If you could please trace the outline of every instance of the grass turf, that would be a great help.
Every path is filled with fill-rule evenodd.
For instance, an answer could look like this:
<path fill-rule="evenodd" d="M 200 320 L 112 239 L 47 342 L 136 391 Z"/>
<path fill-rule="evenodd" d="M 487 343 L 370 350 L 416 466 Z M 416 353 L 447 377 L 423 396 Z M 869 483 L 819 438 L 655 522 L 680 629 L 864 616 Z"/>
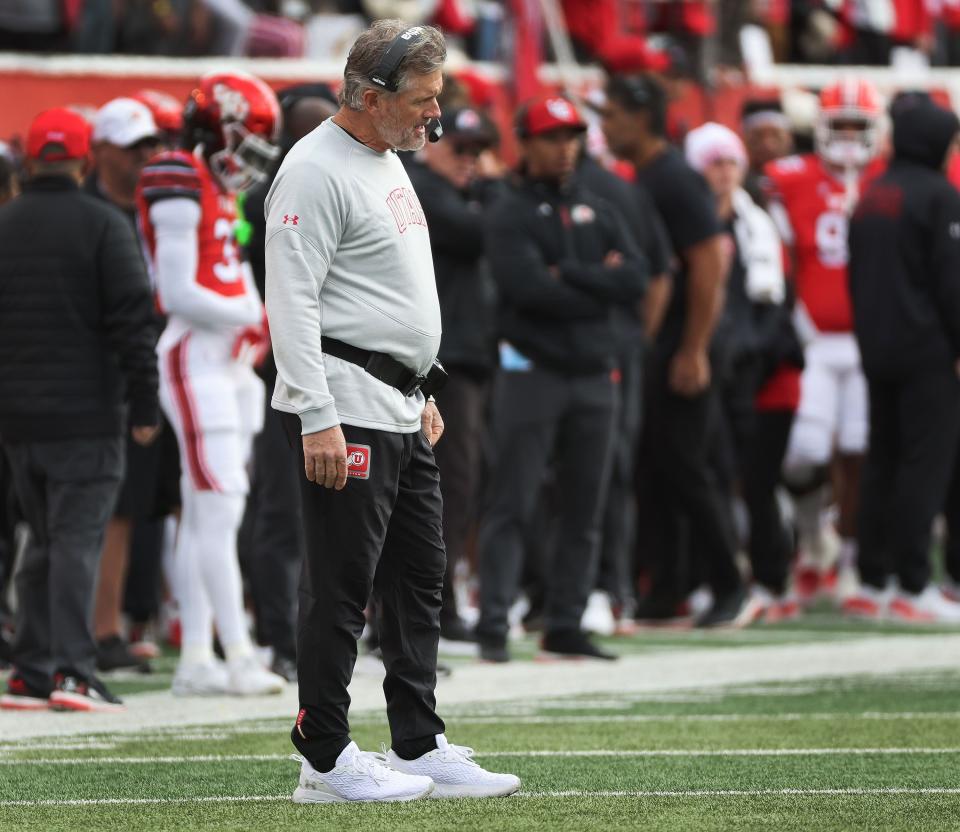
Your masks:
<path fill-rule="evenodd" d="M 858 677 L 748 686 L 708 692 L 692 690 L 657 696 L 605 694 L 457 709 L 449 720 L 452 740 L 476 747 L 479 760 L 492 768 L 515 771 L 524 779 L 524 796 L 498 801 L 425 801 L 411 805 L 295 806 L 286 799 L 294 784 L 298 768 L 281 757 L 290 751 L 285 719 L 232 724 L 46 741 L 0 742 L 0 802 L 70 799 L 188 801 L 134 805 L 0 806 L 0 829 L 74 830 L 79 825 L 105 830 L 281 830 L 365 828 L 430 832 L 460 827 L 476 830 L 742 829 L 811 830 L 943 830 L 960 828 L 960 794 L 763 794 L 767 790 L 929 789 L 956 788 L 960 754 L 813 754 L 800 756 L 713 757 L 709 756 L 607 757 L 482 756 L 486 753 L 558 750 L 669 750 L 674 752 L 740 749 L 960 748 L 959 674 L 928 673 L 898 677 Z M 275 754 L 279 759 L 137 764 L 95 761 L 99 758 Z M 386 724 L 380 716 L 358 720 L 354 736 L 365 749 L 390 741 Z M 594 792 L 713 791 L 757 792 L 761 794 L 609 796 Z M 24 764 L 28 759 L 80 759 L 68 765 Z M 261 802 L 209 801 L 228 796 L 280 798 Z M 534 795 L 558 790 L 581 793 L 563 797 Z M 106 747 L 68 748 L 82 742 Z M 950 716 L 922 718 L 923 712 Z"/>

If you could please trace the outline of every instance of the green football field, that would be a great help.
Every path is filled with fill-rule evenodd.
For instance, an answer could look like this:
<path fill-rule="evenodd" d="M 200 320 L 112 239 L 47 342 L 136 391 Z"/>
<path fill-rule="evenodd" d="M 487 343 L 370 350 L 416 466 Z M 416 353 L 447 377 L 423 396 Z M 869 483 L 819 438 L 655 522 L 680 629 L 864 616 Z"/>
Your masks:
<path fill-rule="evenodd" d="M 289 718 L 237 719 L 225 724 L 146 726 L 135 732 L 68 735 L 56 726 L 84 716 L 50 714 L 48 736 L 0 740 L 0 830 L 302 830 L 325 829 L 441 830 L 728 829 L 785 830 L 960 830 L 960 653 L 955 668 L 846 675 L 842 665 L 829 675 L 717 686 L 695 678 L 678 689 L 655 692 L 608 690 L 560 696 L 545 690 L 541 696 L 498 702 L 463 702 L 446 710 L 450 740 L 473 747 L 483 766 L 519 773 L 524 782 L 520 796 L 491 801 L 427 801 L 398 805 L 294 806 L 289 799 L 299 768 L 290 759 Z M 892 644 L 909 630 L 853 626 L 829 614 L 788 625 L 722 634 L 658 631 L 615 643 L 623 652 L 652 657 L 702 649 L 849 642 L 884 631 Z M 356 715 L 353 735 L 362 748 L 374 750 L 390 739 L 384 717 L 372 711 Z M 162 676 L 116 683 L 129 692 L 167 683 Z M 571 672 L 593 674 L 594 689 L 605 664 L 571 664 Z M 454 673 L 469 660 L 453 659 Z M 519 652 L 533 655 L 530 642 Z"/>

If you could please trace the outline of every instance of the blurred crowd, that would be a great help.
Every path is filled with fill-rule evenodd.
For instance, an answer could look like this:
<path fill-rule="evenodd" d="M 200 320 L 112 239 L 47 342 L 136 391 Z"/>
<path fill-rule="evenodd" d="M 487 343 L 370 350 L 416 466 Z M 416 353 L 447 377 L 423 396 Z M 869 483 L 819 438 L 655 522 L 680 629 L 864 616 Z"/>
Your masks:
<path fill-rule="evenodd" d="M 560 32 L 548 26 L 550 17 L 538 1 L 529 0 L 258 0 L 33 0 L 0 0 L 0 49 L 91 54 L 285 57 L 342 60 L 354 38 L 374 18 L 399 18 L 413 24 L 430 23 L 443 29 L 454 49 L 474 60 L 534 61 L 564 57 L 560 40 L 572 46 L 575 61 L 600 65 L 610 72 L 670 71 L 707 82 L 736 79 L 740 70 L 773 62 L 917 66 L 952 66 L 960 62 L 960 4 L 954 0 L 877 0 L 865 3 L 852 0 L 562 0 L 554 5 L 562 12 Z"/>
<path fill-rule="evenodd" d="M 960 527 L 960 477 L 952 484 L 960 421 L 958 273 L 951 243 L 960 237 L 954 157 L 957 119 L 921 94 L 900 95 L 889 108 L 870 84 L 849 77 L 821 91 L 811 133 L 798 133 L 778 98 L 748 99 L 735 129 L 710 122 L 678 137 L 670 133 L 668 90 L 655 75 L 615 74 L 589 103 L 555 93 L 521 103 L 513 124 L 520 160 L 506 164 L 501 129 L 452 76 L 441 94 L 445 138 L 403 158 L 420 202 L 391 205 L 397 224 L 428 224 L 444 329 L 440 357 L 451 377 L 436 397 L 447 431 L 435 450 L 443 487 L 447 566 L 440 637 L 491 662 L 509 661 L 511 637 L 563 619 L 578 638 L 546 648 L 561 655 L 616 658 L 591 635 L 633 637 L 649 621 L 735 627 L 793 619 L 824 599 L 851 616 L 960 624 L 960 535 L 948 535 L 944 567 L 931 565 L 932 524 L 942 513 L 948 532 Z M 70 109 L 45 112 L 31 125 L 22 157 L 0 152 L 0 294 L 0 433 L 3 443 L 0 573 L 3 658 L 14 663 L 5 705 L 16 708 L 55 695 L 69 709 L 93 691 L 99 703 L 120 705 L 95 674 L 120 668 L 147 669 L 165 642 L 183 648 L 175 693 L 267 693 L 295 677 L 296 582 L 304 558 L 295 454 L 268 396 L 276 377 L 264 312 L 264 200 L 283 155 L 339 107 L 335 93 L 321 83 L 271 90 L 253 77 L 225 71 L 181 104 L 148 89 L 108 102 L 87 121 Z M 79 301 L 54 330 L 37 315 L 63 287 L 43 265 L 60 254 L 33 247 L 24 229 L 39 220 L 63 224 L 54 246 L 94 246 L 95 299 Z M 185 362 L 177 321 L 193 319 L 227 329 L 233 347 L 215 360 L 228 369 L 241 416 L 201 414 L 187 381 L 218 385 L 222 376 Z M 207 469 L 196 417 L 233 432 L 235 468 Z M 904 206 L 915 210 L 904 277 L 884 267 Z M 48 680 L 25 669 L 51 639 L 75 675 Z M 197 215 L 192 252 L 163 246 L 187 209 Z M 928 211 L 897 190 L 903 170 L 930 193 Z M 180 628 L 183 604 L 208 609 L 186 634 Z M 213 673 L 213 621 L 224 668 Z M 883 307 L 868 288 L 889 279 Z M 39 413 L 80 413 L 66 426 Z M 179 272 L 196 276 L 196 286 L 171 284 Z M 204 249 L 207 227 L 223 252 Z M 57 557 L 83 565 L 64 572 Z"/>

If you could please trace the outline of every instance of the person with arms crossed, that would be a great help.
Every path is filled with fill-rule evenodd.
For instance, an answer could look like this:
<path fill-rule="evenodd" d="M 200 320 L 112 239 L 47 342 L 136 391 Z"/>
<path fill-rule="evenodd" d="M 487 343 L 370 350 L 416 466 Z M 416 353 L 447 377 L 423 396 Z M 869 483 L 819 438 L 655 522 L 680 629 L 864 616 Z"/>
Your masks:
<path fill-rule="evenodd" d="M 437 650 L 445 558 L 441 526 L 442 503 L 432 447 L 444 430 L 436 406 L 423 395 L 440 384 L 444 372 L 435 362 L 440 340 L 440 313 L 425 215 L 395 150 L 420 150 L 440 113 L 436 99 L 441 90 L 446 48 L 439 30 L 380 20 L 360 35 L 348 54 L 338 113 L 298 143 L 286 157 L 266 202 L 266 298 L 278 375 L 272 403 L 285 414 L 289 432 L 303 452 L 302 505 L 307 553 L 301 584 L 297 651 L 300 710 L 290 737 L 303 756 L 295 802 L 398 801 L 433 795 L 440 797 L 512 795 L 521 783 L 512 775 L 488 773 L 471 760 L 471 750 L 448 743 L 435 704 Z M 349 735 L 348 691 L 371 592 L 376 601 L 392 747 L 386 756 L 360 751 Z"/>
<path fill-rule="evenodd" d="M 507 662 L 508 611 L 517 594 L 525 555 L 524 546 L 550 464 L 554 463 L 560 510 L 558 542 L 546 571 L 543 650 L 551 655 L 611 660 L 617 657 L 592 642 L 580 624 L 598 573 L 601 522 L 612 466 L 619 391 L 621 343 L 616 314 L 633 310 L 646 289 L 647 263 L 614 206 L 581 187 L 575 174 L 586 124 L 579 110 L 567 98 L 552 96 L 525 103 L 517 113 L 515 125 L 522 152 L 521 163 L 509 190 L 488 212 L 486 227 L 488 256 L 501 294 L 501 363 L 492 404 L 493 457 L 487 509 L 479 530 L 480 619 L 476 627 L 483 660 Z"/>

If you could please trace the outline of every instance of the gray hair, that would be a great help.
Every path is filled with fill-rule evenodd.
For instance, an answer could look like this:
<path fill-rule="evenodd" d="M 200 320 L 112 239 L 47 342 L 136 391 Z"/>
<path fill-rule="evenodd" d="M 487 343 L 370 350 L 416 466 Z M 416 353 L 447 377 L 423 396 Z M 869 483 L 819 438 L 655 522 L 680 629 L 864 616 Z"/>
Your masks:
<path fill-rule="evenodd" d="M 376 21 L 358 37 L 349 52 L 344 73 L 344 81 L 339 93 L 340 105 L 359 112 L 364 109 L 363 94 L 366 89 L 373 89 L 391 94 L 370 80 L 393 40 L 401 33 L 412 27 L 403 21 L 392 19 Z M 397 70 L 398 92 L 407 87 L 409 75 L 425 75 L 442 68 L 446 58 L 446 48 L 443 35 L 436 27 L 421 26 L 419 35 L 409 48 Z"/>

